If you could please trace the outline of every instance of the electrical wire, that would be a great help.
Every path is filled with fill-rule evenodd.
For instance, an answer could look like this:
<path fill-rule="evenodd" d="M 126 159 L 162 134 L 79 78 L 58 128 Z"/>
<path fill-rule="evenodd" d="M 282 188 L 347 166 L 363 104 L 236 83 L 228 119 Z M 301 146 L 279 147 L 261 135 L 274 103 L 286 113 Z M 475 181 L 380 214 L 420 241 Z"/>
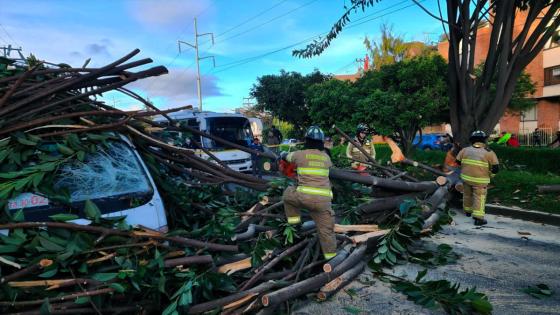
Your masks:
<path fill-rule="evenodd" d="M 253 16 L 234 26 L 220 33 L 215 36 L 217 38 L 226 34 L 233 30 L 234 30 L 240 27 L 257 18 L 262 16 L 270 11 L 288 1 L 289 0 L 283 0 L 278 3 L 272 6 L 267 8 Z"/>
<path fill-rule="evenodd" d="M 329 32 L 323 32 L 298 42 L 275 50 L 255 56 L 246 58 L 215 67 L 220 69 L 209 73 L 214 74 L 219 73 L 230 69 L 239 66 L 249 63 L 267 56 L 284 50 L 289 49 L 327 34 Z M 364 20 L 360 18 L 358 24 L 351 23 L 345 28 L 352 28 L 363 24 L 386 16 L 416 5 L 413 3 L 409 5 L 404 6 L 381 15 L 377 15 L 371 18 Z M 378 14 L 381 12 L 386 11 L 399 5 L 404 3 L 406 1 L 402 1 L 398 3 L 377 12 L 375 13 Z M 427 0 L 423 0 L 418 2 L 423 2 Z M 370 18 L 373 15 L 369 15 Z"/>
<path fill-rule="evenodd" d="M 15 40 L 6 29 L 2 24 L 0 24 L 0 28 L 2 28 L 4 32 L 12 42 L 20 47 L 22 47 L 22 45 Z"/>

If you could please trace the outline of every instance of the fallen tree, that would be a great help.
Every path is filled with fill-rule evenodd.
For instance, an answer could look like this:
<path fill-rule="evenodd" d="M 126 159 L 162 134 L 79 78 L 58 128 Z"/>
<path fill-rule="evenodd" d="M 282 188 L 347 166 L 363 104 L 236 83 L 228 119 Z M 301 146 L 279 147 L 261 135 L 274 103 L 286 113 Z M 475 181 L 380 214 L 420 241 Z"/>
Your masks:
<path fill-rule="evenodd" d="M 139 79 L 163 74 L 168 71 L 162 66 L 134 72 L 133 68 L 150 63 L 151 59 L 129 60 L 140 51 L 135 51 L 102 68 L 47 67 L 37 60 L 0 74 L 0 205 L 5 211 L 0 216 L 0 230 L 10 231 L 6 236 L 0 236 L 1 269 L 0 306 L 2 313 L 40 313 L 48 310 L 53 313 L 110 313 L 129 312 L 198 313 L 218 309 L 229 312 L 252 313 L 264 307 L 276 307 L 284 302 L 319 290 L 328 296 L 353 279 L 370 257 L 380 257 L 381 244 L 394 236 L 397 230 L 410 225 L 403 220 L 407 214 L 402 205 L 406 204 L 423 213 L 415 222 L 425 229 L 439 225 L 445 217 L 444 203 L 454 180 L 419 181 L 403 172 L 398 166 L 375 166 L 382 170 L 380 176 L 365 176 L 345 170 L 331 168 L 337 223 L 338 256 L 327 262 L 322 259 L 313 221 L 306 221 L 298 231 L 285 223 L 280 196 L 291 180 L 279 177 L 272 180 L 265 180 L 234 171 L 207 150 L 208 160 L 200 157 L 191 149 L 170 143 L 154 130 L 184 133 L 199 149 L 204 149 L 196 137 L 206 137 L 226 146 L 276 160 L 276 155 L 256 151 L 174 121 L 167 114 L 189 107 L 162 111 L 124 86 Z M 87 159 L 117 134 L 130 139 L 147 165 L 165 202 L 170 231 L 166 233 L 145 228 L 128 226 L 124 218 L 103 218 L 105 210 L 88 201 L 80 207 L 70 202 L 68 196 L 54 182 L 65 163 Z M 47 197 L 65 210 L 59 214 L 50 216 L 50 222 L 25 222 L 25 211 L 8 209 L 9 200 L 28 192 Z M 149 110 L 123 112 L 91 97 L 107 91 L 118 91 L 145 105 Z M 66 222 L 80 217 L 90 219 L 90 225 L 80 225 Z M 223 188 L 229 182 L 247 188 L 234 191 Z M 388 196 L 371 199 L 371 187 Z M 168 123 L 155 122 L 149 118 L 156 115 L 167 117 Z M 393 240 L 400 246 L 406 251 L 407 240 Z M 342 222 L 347 212 L 353 213 L 348 222 Z M 408 238 L 422 237 L 420 233 L 411 233 Z M 388 253 L 384 259 L 394 261 Z"/>

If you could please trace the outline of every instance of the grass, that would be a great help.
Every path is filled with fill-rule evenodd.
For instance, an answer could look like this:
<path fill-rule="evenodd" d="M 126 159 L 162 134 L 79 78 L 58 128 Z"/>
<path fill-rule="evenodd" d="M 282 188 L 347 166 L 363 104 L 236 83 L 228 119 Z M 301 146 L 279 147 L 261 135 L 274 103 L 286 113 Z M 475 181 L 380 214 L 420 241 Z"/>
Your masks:
<path fill-rule="evenodd" d="M 508 206 L 518 206 L 522 208 L 560 214 L 560 195 L 557 193 L 551 193 L 541 194 L 537 192 L 537 185 L 556 185 L 560 184 L 560 176 L 553 174 L 539 174 L 526 171 L 502 170 L 493 179 L 489 191 L 487 200 L 491 203 L 498 203 Z"/>

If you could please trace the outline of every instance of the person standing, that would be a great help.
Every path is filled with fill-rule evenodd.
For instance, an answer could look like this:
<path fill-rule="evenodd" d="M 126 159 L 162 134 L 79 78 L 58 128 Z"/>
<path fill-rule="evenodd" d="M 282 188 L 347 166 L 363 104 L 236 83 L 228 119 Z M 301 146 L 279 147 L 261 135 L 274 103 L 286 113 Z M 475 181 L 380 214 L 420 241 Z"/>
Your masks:
<path fill-rule="evenodd" d="M 541 133 L 539 129 L 540 128 L 535 128 L 534 132 L 532 133 L 533 145 L 536 146 L 541 146 Z"/>
<path fill-rule="evenodd" d="M 324 133 L 318 126 L 310 126 L 305 135 L 304 149 L 289 153 L 281 151 L 280 158 L 297 166 L 297 187 L 291 186 L 286 189 L 283 194 L 284 208 L 288 224 L 295 225 L 301 223 L 301 209 L 306 209 L 316 224 L 319 239 L 323 254 L 325 259 L 330 259 L 336 256 L 336 249 L 337 247 L 334 229 L 334 213 L 332 209 L 331 201 L 333 196 L 329 176 L 329 169 L 332 165 L 331 160 L 324 150 Z"/>
<path fill-rule="evenodd" d="M 455 158 L 461 167 L 461 178 L 463 181 L 463 208 L 466 215 L 474 217 L 474 224 L 478 226 L 488 224 L 484 218 L 485 214 L 485 205 L 487 193 L 487 187 L 490 182 L 490 178 L 499 171 L 499 162 L 495 153 L 486 146 L 487 134 L 483 131 L 477 130 L 472 133 L 469 139 L 472 145 L 461 150 Z"/>
<path fill-rule="evenodd" d="M 368 137 L 368 127 L 363 124 L 358 124 L 356 131 L 356 136 L 354 140 L 361 145 L 363 149 L 367 152 L 370 157 L 375 160 L 376 153 L 375 148 L 373 142 Z M 361 163 L 362 162 L 369 162 L 368 158 L 356 147 L 350 142 L 347 147 L 346 152 L 346 156 L 351 159 L 356 160 L 352 162 L 352 169 L 360 171 L 363 171 L 370 167 L 369 164 Z"/>

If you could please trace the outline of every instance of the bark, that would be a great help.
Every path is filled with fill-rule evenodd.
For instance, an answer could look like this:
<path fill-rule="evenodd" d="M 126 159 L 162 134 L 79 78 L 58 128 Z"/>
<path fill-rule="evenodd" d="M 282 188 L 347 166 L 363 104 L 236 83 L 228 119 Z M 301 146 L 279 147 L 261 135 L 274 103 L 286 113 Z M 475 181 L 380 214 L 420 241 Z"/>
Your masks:
<path fill-rule="evenodd" d="M 284 286 L 288 283 L 281 281 L 270 281 L 260 284 L 260 285 L 248 290 L 236 293 L 226 297 L 203 303 L 192 306 L 189 309 L 188 314 L 199 314 L 234 302 L 247 296 L 252 294 L 265 292 L 269 290 Z"/>
<path fill-rule="evenodd" d="M 338 251 L 336 256 L 328 261 L 323 265 L 323 272 L 328 273 L 332 272 L 335 267 L 341 263 L 348 257 L 349 253 L 346 249 L 342 249 Z"/>
<path fill-rule="evenodd" d="M 434 182 L 409 182 L 393 180 L 372 176 L 357 175 L 340 169 L 331 168 L 328 176 L 332 179 L 344 180 L 372 186 L 380 187 L 393 190 L 415 192 L 432 192 L 439 186 Z"/>
<path fill-rule="evenodd" d="M 374 199 L 370 202 L 363 204 L 358 207 L 359 211 L 363 214 L 367 214 L 386 211 L 387 210 L 391 210 L 396 208 L 405 200 L 410 199 L 414 200 L 423 195 L 420 193 L 412 193 L 410 194 L 406 194 L 398 196 L 382 198 L 378 198 Z"/>
<path fill-rule="evenodd" d="M 202 265 L 213 264 L 213 259 L 211 255 L 203 255 L 201 256 L 193 256 L 185 257 L 170 259 L 164 261 L 164 265 L 167 269 L 168 268 L 174 267 L 182 265 L 185 266 L 198 265 Z"/>
<path fill-rule="evenodd" d="M 330 273 L 322 273 L 316 276 L 307 279 L 284 288 L 264 295 L 261 299 L 262 304 L 267 307 L 273 307 L 279 304 L 302 295 L 315 291 L 334 278 L 340 275 L 356 265 L 360 261 L 364 258 L 366 250 L 366 246 L 359 246 L 347 258 Z"/>
<path fill-rule="evenodd" d="M 541 186 L 537 186 L 537 188 L 538 192 L 543 193 L 556 192 L 560 192 L 560 185 L 539 185 Z"/>
<path fill-rule="evenodd" d="M 361 261 L 353 267 L 328 283 L 323 286 L 317 294 L 317 298 L 322 301 L 327 299 L 332 296 L 342 288 L 349 284 L 360 274 L 361 274 L 365 267 L 366 263 L 365 261 Z"/>

